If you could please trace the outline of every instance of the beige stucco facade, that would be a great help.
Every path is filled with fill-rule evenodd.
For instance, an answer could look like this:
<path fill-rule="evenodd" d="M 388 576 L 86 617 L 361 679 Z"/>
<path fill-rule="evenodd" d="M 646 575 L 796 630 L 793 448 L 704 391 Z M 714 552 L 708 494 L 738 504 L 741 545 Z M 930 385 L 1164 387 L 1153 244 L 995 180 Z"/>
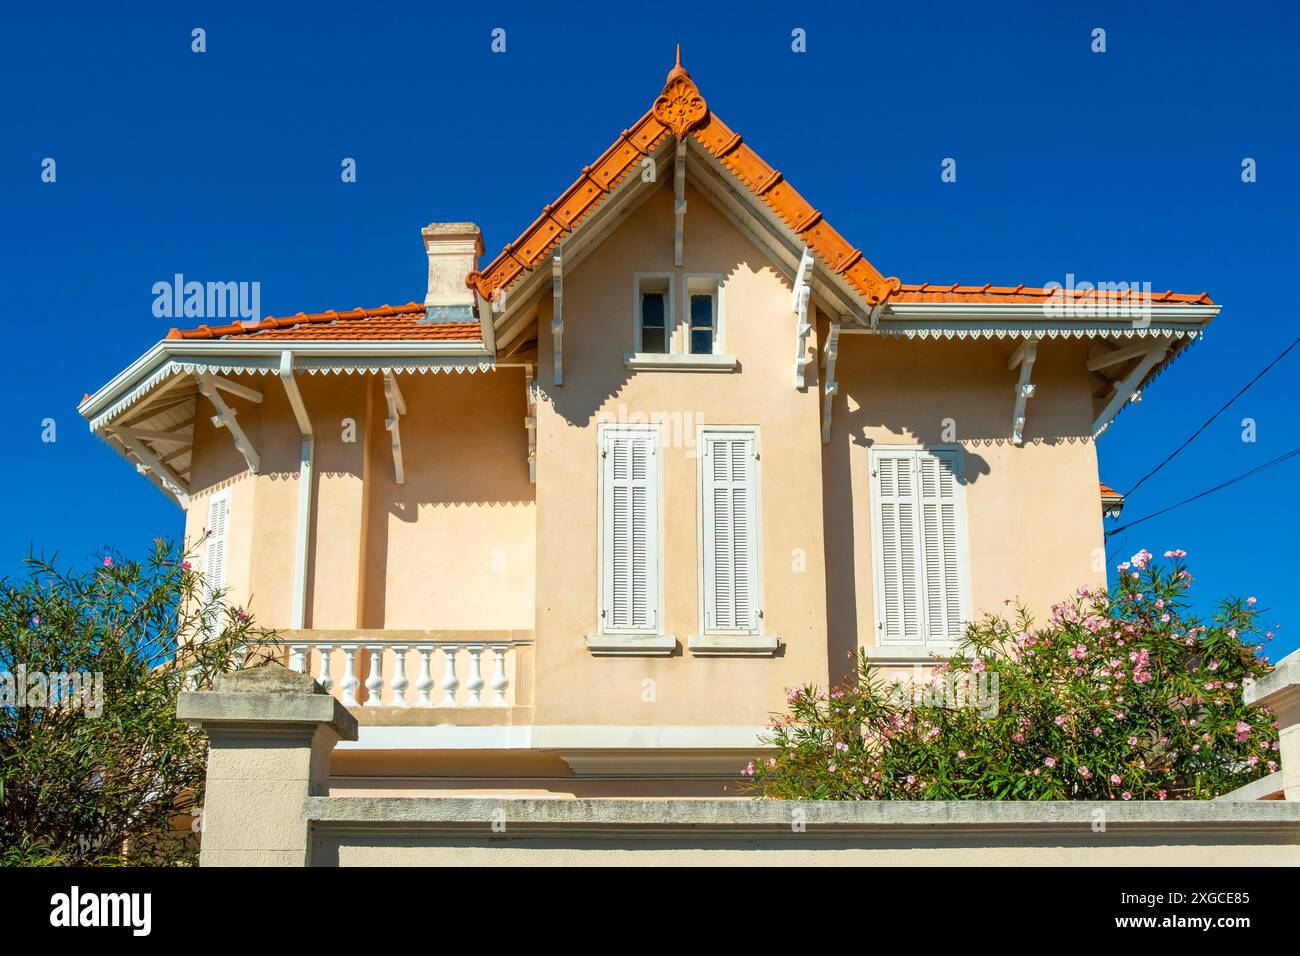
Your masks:
<path fill-rule="evenodd" d="M 334 752 L 337 771 L 363 792 L 484 792 L 498 786 L 524 793 L 662 792 L 701 795 L 727 793 L 729 771 L 794 686 L 844 680 L 857 649 L 878 652 L 870 449 L 881 445 L 961 448 L 965 515 L 962 545 L 972 617 L 1002 610 L 1007 599 L 1022 599 L 1038 615 L 1078 586 L 1103 581 L 1101 514 L 1086 340 L 1043 341 L 1034 372 L 1037 388 L 1022 445 L 1008 439 L 1016 373 L 1007 362 L 1014 340 L 916 340 L 849 331 L 839 337 L 827 442 L 822 441 L 829 311 L 813 300 L 805 387 L 794 387 L 795 325 L 790 271 L 708 195 L 685 183 L 689 214 L 681 265 L 674 264 L 675 198 L 671 180 L 646 194 L 563 278 L 563 339 L 550 335 L 557 297 L 541 294 L 532 305 L 536 344 L 480 370 L 399 374 L 402 483 L 398 483 L 382 375 L 370 371 L 296 376 L 315 440 L 302 627 L 293 618 L 300 498 L 300 433 L 291 403 L 272 375 L 240 376 L 262 399 L 226 396 L 261 461 L 254 474 L 227 432 L 206 415 L 196 414 L 185 538 L 202 539 L 213 493 L 229 494 L 224 580 L 227 599 L 302 648 L 301 667 L 339 686 L 353 675 L 363 740 Z M 603 426 L 647 423 L 659 429 L 661 634 L 674 640 L 668 654 L 595 654 L 586 639 L 600 632 L 600 433 Z M 779 641 L 775 653 L 748 656 L 695 653 L 690 643 L 703 629 L 701 432 L 727 426 L 749 428 L 757 435 L 758 597 L 761 636 Z M 735 364 L 711 370 L 633 367 L 639 276 L 671 277 L 676 349 L 684 349 L 685 289 L 699 276 L 719 284 L 718 350 Z M 448 705 L 400 710 L 394 686 L 400 646 L 409 704 L 421 672 L 417 644 L 438 640 L 431 656 L 434 699 L 444 689 L 441 651 L 453 644 L 461 699 L 476 666 L 489 684 L 493 647 L 501 646 L 507 706 L 476 713 Z M 881 666 L 905 669 L 930 647 L 888 648 Z M 368 689 L 371 644 L 382 644 L 382 686 Z M 339 647 L 357 645 L 352 673 Z M 528 424 L 537 449 L 530 481 Z M 464 651 L 471 644 L 487 648 L 471 662 Z"/>

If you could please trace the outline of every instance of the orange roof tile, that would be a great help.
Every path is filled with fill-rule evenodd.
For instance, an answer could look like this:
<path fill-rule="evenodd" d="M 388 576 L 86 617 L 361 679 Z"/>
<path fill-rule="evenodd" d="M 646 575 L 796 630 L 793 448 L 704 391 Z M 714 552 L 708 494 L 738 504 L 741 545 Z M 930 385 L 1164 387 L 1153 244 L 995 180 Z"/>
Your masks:
<path fill-rule="evenodd" d="M 173 328 L 166 336 L 170 340 L 251 338 L 258 339 L 326 341 L 456 341 L 477 342 L 481 340 L 481 326 L 477 323 L 426 323 L 423 303 L 411 302 L 400 306 L 385 305 L 374 309 L 357 308 L 346 312 L 301 313 L 286 317 L 266 317 L 255 323 L 211 327 L 206 325 L 186 330 Z"/>
<path fill-rule="evenodd" d="M 1113 497 L 1118 498 L 1123 497 L 1120 493 L 1111 488 L 1107 485 L 1099 481 L 1101 497 Z"/>
<path fill-rule="evenodd" d="M 1119 292 L 1108 290 L 1088 290 L 1031 288 L 1023 285 L 1011 286 L 944 284 L 923 283 L 918 285 L 903 284 L 890 298 L 890 302 L 995 302 L 1010 303 L 1023 302 L 1038 303 L 1056 296 L 1080 299 L 1122 299 L 1134 297 L 1160 303 L 1199 305 L 1214 304 L 1208 293 L 1192 294 L 1181 294 L 1168 291 L 1161 293 Z"/>
<path fill-rule="evenodd" d="M 677 59 L 655 104 L 618 138 L 593 165 L 584 168 L 580 177 L 488 265 L 467 275 L 466 284 L 491 300 L 525 272 L 534 269 L 563 237 L 573 231 L 643 157 L 650 154 L 666 137 L 692 137 L 774 211 L 835 273 L 840 275 L 872 305 L 888 300 L 900 302 L 1042 302 L 1054 293 L 1040 288 L 960 285 L 904 285 L 895 277 L 886 278 L 823 217 L 780 173 L 765 162 L 709 108 L 687 71 L 681 65 L 679 47 Z M 1170 292 L 1141 296 L 1155 302 L 1212 304 L 1207 292 L 1194 296 Z M 1085 297 L 1098 294 L 1068 290 L 1064 294 Z"/>

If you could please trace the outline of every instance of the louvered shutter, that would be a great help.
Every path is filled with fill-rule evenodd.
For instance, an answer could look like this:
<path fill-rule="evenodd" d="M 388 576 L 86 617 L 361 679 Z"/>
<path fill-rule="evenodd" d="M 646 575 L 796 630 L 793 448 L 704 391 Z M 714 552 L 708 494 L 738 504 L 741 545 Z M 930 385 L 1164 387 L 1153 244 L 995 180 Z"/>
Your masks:
<path fill-rule="evenodd" d="M 919 501 L 920 521 L 924 560 L 923 571 L 926 631 L 931 641 L 958 641 L 962 636 L 963 618 L 960 558 L 958 531 L 960 502 L 956 452 L 946 451 L 923 451 L 918 453 Z"/>
<path fill-rule="evenodd" d="M 705 628 L 714 631 L 757 631 L 759 607 L 757 549 L 756 443 L 753 433 L 714 433 L 705 435 L 703 470 L 703 531 L 705 590 Z"/>
<path fill-rule="evenodd" d="M 658 625 L 658 493 L 657 432 L 612 430 L 604 432 L 603 457 L 603 578 L 602 625 L 608 630 L 657 631 Z"/>
<path fill-rule="evenodd" d="M 227 491 L 213 495 L 209 501 L 207 527 L 208 535 L 205 542 L 203 577 L 205 604 L 225 587 L 226 566 L 228 546 L 229 495 Z M 220 619 L 219 612 L 213 609 L 205 623 L 205 631 L 210 634 L 218 628 Z"/>
<path fill-rule="evenodd" d="M 876 475 L 875 517 L 879 537 L 877 614 L 880 643 L 922 643 L 925 639 L 920 592 L 922 558 L 918 535 L 917 495 L 914 452 L 882 452 L 874 455 Z"/>

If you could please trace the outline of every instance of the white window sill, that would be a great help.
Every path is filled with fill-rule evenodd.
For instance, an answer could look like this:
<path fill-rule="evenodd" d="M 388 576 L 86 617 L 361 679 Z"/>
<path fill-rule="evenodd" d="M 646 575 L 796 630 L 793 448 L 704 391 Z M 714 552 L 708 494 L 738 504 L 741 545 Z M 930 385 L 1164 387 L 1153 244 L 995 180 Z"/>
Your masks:
<path fill-rule="evenodd" d="M 777 636 L 761 635 L 711 635 L 693 635 L 688 638 L 688 646 L 693 656 L 726 656 L 773 657 L 780 647 L 780 640 Z"/>
<path fill-rule="evenodd" d="M 642 371 L 670 370 L 675 371 L 729 372 L 736 369 L 738 363 L 734 355 L 697 354 L 625 353 L 625 365 L 628 369 Z"/>
<path fill-rule="evenodd" d="M 949 655 L 956 651 L 957 645 L 952 643 L 935 643 L 931 644 L 902 644 L 878 646 L 870 646 L 863 649 L 870 662 L 886 665 L 911 665 L 916 664 L 931 665 L 936 663 L 930 654 Z"/>
<path fill-rule="evenodd" d="M 585 638 L 587 648 L 593 656 L 645 656 L 664 657 L 671 656 L 677 648 L 676 638 L 671 635 L 620 633 L 616 634 L 590 635 Z"/>

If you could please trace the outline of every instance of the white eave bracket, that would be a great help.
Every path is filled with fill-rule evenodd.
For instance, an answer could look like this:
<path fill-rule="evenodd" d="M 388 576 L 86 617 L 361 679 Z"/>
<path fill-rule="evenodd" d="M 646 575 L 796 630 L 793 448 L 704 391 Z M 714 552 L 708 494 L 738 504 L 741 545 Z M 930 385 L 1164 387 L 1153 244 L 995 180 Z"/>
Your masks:
<path fill-rule="evenodd" d="M 1093 422 L 1092 431 L 1094 438 L 1099 437 L 1105 430 L 1119 411 L 1127 402 L 1140 400 L 1138 388 L 1149 372 L 1164 358 L 1172 344 L 1171 340 L 1163 340 L 1155 344 L 1146 346 L 1145 351 L 1129 354 L 1128 359 L 1139 353 L 1142 358 L 1123 379 L 1116 382 L 1105 405 Z M 1116 358 L 1116 352 L 1087 362 L 1090 372 L 1125 359 Z M 1117 351 L 1132 351 L 1125 349 Z"/>
<path fill-rule="evenodd" d="M 679 267 L 683 265 L 684 243 L 684 221 L 687 210 L 687 202 L 685 196 L 687 145 L 685 141 L 677 139 L 675 149 L 675 170 L 674 174 L 675 194 L 674 264 Z"/>
<path fill-rule="evenodd" d="M 390 432 L 396 485 L 404 485 L 404 468 L 401 443 L 399 419 L 406 411 L 406 405 L 394 373 L 390 371 L 384 373 L 384 391 L 387 407 L 386 428 Z"/>
<path fill-rule="evenodd" d="M 249 470 L 255 473 L 259 471 L 260 459 L 256 450 L 237 421 L 236 413 L 226 402 L 221 392 L 225 391 L 256 403 L 262 403 L 262 394 L 256 390 L 243 386 L 211 373 L 204 373 L 197 376 L 198 389 L 213 405 L 217 412 L 212 423 L 219 428 L 224 427 L 231 435 L 236 447 L 244 458 Z"/>
<path fill-rule="evenodd" d="M 527 436 L 527 460 L 530 483 L 536 483 L 536 420 L 537 398 L 537 384 L 533 374 L 533 367 L 531 363 L 525 363 L 524 369 L 526 396 L 526 412 L 525 425 Z"/>
<path fill-rule="evenodd" d="M 1034 335 L 1024 338 L 1008 361 L 1008 370 L 1020 369 L 1019 382 L 1014 386 L 1015 402 L 1012 421 L 1011 439 L 1014 444 L 1019 445 L 1023 444 L 1023 434 L 1027 416 L 1027 399 L 1034 397 L 1036 387 L 1032 382 L 1032 371 L 1038 349 L 1038 339 Z"/>
<path fill-rule="evenodd" d="M 189 493 L 188 485 L 144 442 L 149 433 L 124 427 L 108 427 L 107 431 L 123 445 L 135 457 L 137 470 L 151 478 L 184 509 L 188 509 Z"/>
<path fill-rule="evenodd" d="M 562 310 L 563 281 L 561 252 L 557 249 L 552 258 L 552 275 L 553 315 L 551 323 L 551 329 L 553 341 L 553 382 L 557 387 L 563 384 L 563 349 L 562 345 L 564 328 Z"/>
<path fill-rule="evenodd" d="M 812 292 L 812 279 L 814 268 L 814 258 L 810 249 L 805 246 L 794 282 L 791 304 L 791 308 L 797 318 L 796 328 L 795 387 L 802 390 L 806 387 L 806 372 L 813 359 L 809 354 L 807 341 L 811 326 L 808 319 L 808 313 Z"/>
<path fill-rule="evenodd" d="M 842 324 L 847 321 L 852 321 L 851 317 L 841 316 L 839 320 L 830 322 L 825 348 L 823 354 L 823 383 L 821 439 L 823 444 L 829 443 L 832 420 L 833 400 L 838 391 L 838 383 L 835 377 L 835 371 L 838 354 L 840 333 Z"/>

